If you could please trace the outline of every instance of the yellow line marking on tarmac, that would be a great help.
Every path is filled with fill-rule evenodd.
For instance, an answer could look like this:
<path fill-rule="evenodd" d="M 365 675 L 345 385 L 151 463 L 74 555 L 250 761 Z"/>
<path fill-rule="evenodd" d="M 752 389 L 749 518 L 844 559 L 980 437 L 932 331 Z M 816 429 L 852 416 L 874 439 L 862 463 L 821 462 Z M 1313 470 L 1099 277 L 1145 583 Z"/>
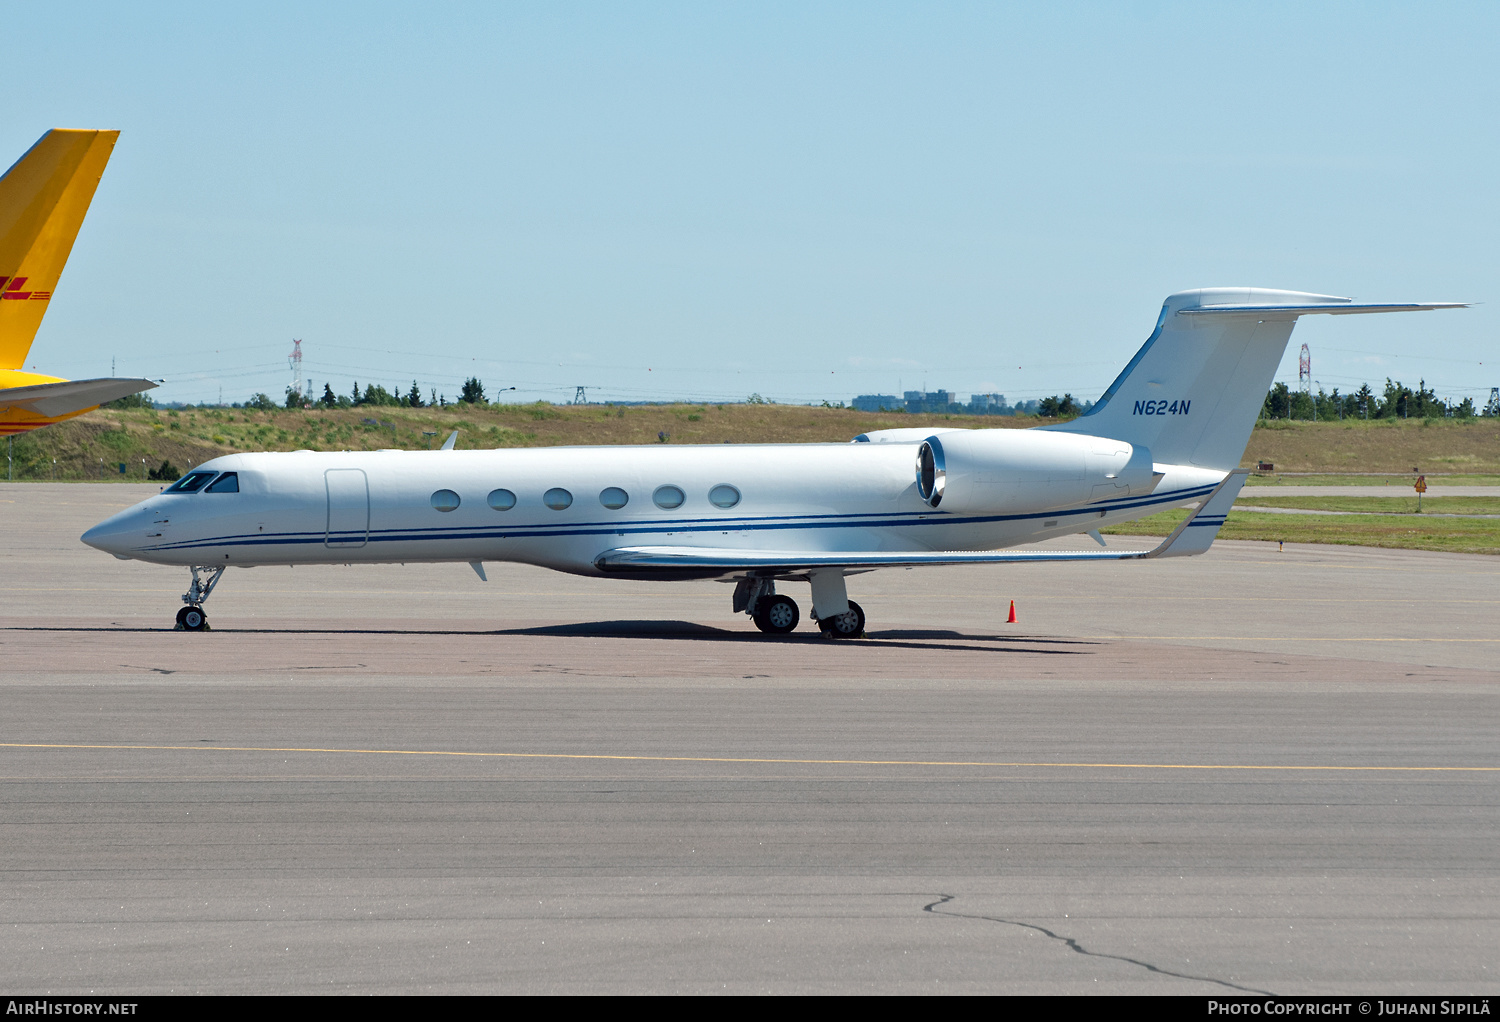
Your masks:
<path fill-rule="evenodd" d="M 973 761 L 945 761 L 736 757 L 655 756 L 649 755 L 488 752 L 441 750 L 361 749 L 282 747 L 244 747 L 197 745 L 106 745 L 50 743 L 0 743 L 0 748 L 162 751 L 300 753 L 478 758 L 757 764 L 782 765 L 858 765 L 881 766 L 1166 770 L 1232 770 L 1352 772 L 1500 772 L 1500 766 L 1377 766 L 1218 764 L 1106 763 Z"/>

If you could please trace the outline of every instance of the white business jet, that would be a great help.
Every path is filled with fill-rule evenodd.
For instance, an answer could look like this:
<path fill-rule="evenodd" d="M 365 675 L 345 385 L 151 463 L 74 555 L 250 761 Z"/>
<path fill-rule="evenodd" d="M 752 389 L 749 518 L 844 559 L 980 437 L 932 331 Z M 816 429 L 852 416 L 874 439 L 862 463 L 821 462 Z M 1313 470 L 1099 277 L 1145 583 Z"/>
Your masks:
<path fill-rule="evenodd" d="M 733 605 L 765 633 L 790 633 L 801 618 L 797 603 L 775 589 L 778 582 L 810 581 L 813 619 L 832 638 L 863 635 L 866 615 L 847 595 L 846 576 L 883 567 L 1016 562 L 1149 559 L 1202 553 L 1210 547 L 1245 479 L 1238 465 L 1298 316 L 1371 313 L 1463 307 L 1463 303 L 1360 304 L 1344 298 L 1266 289 L 1225 288 L 1183 291 L 1167 298 L 1152 334 L 1088 414 L 1072 421 L 1033 429 L 891 429 L 863 434 L 846 444 L 584 447 L 457 451 L 451 435 L 441 451 L 243 453 L 212 459 L 157 495 L 89 529 L 82 541 L 119 557 L 189 567 L 193 578 L 176 621 L 183 630 L 205 629 L 204 603 L 228 566 L 386 562 L 468 562 L 483 580 L 487 560 L 528 563 L 582 575 L 638 579 L 735 581 Z M 1004 549 L 1071 534 L 1098 536 L 1099 528 L 1189 504 L 1196 510 L 1152 551 Z"/>

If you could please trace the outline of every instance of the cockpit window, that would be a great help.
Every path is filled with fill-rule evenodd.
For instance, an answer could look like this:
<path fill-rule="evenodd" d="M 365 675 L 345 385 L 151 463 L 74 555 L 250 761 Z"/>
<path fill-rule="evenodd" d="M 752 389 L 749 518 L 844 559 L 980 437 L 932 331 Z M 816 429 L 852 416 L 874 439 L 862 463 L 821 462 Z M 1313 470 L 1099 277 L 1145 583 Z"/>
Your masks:
<path fill-rule="evenodd" d="M 237 473 L 230 472 L 222 475 L 204 490 L 205 493 L 235 493 L 239 492 Z"/>
<path fill-rule="evenodd" d="M 188 473 L 165 491 L 167 493 L 195 493 L 201 488 L 218 473 L 211 471 L 197 471 Z"/>

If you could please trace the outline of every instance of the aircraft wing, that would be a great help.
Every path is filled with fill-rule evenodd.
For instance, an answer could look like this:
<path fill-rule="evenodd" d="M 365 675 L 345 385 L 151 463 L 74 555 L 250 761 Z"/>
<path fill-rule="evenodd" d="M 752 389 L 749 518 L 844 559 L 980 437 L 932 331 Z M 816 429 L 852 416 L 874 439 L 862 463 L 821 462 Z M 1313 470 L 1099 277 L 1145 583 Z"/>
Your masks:
<path fill-rule="evenodd" d="M 876 568 L 988 563 L 1019 563 L 1061 561 L 1107 561 L 1196 555 L 1205 552 L 1216 537 L 1249 472 L 1241 468 L 1230 473 L 1193 513 L 1156 547 L 1147 551 L 1082 550 L 1078 551 L 1035 550 L 961 551 L 785 551 L 676 546 L 621 547 L 607 551 L 594 560 L 600 571 L 647 572 L 654 570 L 711 574 L 745 572 L 773 575 L 806 571 L 815 568 L 839 568 L 856 571 Z"/>
<path fill-rule="evenodd" d="M 40 416 L 49 418 L 94 407 L 109 401 L 154 388 L 158 385 L 151 380 L 110 377 L 90 380 L 68 381 L 0 389 L 0 410 L 8 406 L 23 408 Z"/>

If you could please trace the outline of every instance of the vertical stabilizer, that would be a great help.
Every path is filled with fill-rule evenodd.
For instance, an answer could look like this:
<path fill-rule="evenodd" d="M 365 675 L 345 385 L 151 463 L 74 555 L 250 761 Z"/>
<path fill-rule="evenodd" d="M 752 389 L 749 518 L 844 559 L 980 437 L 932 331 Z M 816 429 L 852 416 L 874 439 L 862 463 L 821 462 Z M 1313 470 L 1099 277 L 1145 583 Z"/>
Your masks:
<path fill-rule="evenodd" d="M 1462 307 L 1463 303 L 1367 304 L 1333 296 L 1253 288 L 1214 288 L 1179 292 L 1166 299 L 1154 332 L 1087 415 L 1042 429 L 1119 439 L 1150 450 L 1154 462 L 1228 471 L 1239 463 L 1297 319 L 1302 315 L 1374 313 Z"/>
<path fill-rule="evenodd" d="M 48 132 L 0 178 L 0 369 L 21 369 L 118 136 L 118 131 L 54 129 Z"/>

